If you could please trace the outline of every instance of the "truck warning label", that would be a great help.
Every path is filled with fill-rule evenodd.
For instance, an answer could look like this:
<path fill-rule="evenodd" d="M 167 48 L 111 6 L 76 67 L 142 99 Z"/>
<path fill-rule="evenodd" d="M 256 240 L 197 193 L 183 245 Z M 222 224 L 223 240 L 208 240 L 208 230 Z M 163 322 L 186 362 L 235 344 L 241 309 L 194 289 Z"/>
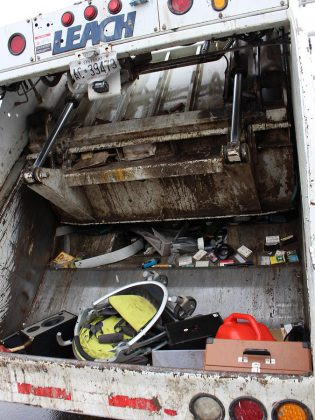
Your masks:
<path fill-rule="evenodd" d="M 52 44 L 50 43 L 46 43 L 48 44 L 43 44 L 36 47 L 36 53 L 37 55 L 42 54 L 48 52 L 50 52 L 52 49 Z"/>

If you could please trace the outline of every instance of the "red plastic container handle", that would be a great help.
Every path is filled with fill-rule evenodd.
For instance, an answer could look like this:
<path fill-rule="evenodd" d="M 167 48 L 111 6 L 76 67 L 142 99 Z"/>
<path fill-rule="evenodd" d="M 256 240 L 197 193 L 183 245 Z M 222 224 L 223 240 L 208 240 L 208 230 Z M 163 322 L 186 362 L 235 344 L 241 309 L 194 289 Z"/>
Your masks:
<path fill-rule="evenodd" d="M 255 338 L 258 340 L 262 340 L 262 336 L 257 322 L 253 316 L 246 314 L 234 313 L 232 314 L 224 320 L 224 324 L 231 322 L 232 323 L 237 323 L 237 320 L 240 319 L 245 320 L 249 323 L 253 330 L 256 334 L 257 337 Z"/>

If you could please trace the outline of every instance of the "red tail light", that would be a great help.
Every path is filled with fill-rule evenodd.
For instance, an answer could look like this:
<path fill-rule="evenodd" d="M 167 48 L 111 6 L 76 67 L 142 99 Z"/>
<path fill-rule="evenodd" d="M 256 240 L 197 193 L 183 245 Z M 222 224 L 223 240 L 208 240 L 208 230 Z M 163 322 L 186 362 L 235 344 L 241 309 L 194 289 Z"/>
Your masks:
<path fill-rule="evenodd" d="M 230 409 L 230 416 L 231 420 L 267 420 L 267 414 L 265 409 L 263 405 L 257 400 L 253 398 L 249 398 L 243 397 L 245 398 L 240 398 L 232 402 Z"/>
<path fill-rule="evenodd" d="M 21 34 L 20 33 L 16 33 L 11 36 L 9 40 L 8 45 L 9 50 L 12 55 L 18 55 L 22 54 L 26 47 L 26 41 L 25 37 Z"/>
<path fill-rule="evenodd" d="M 74 16 L 72 12 L 65 12 L 62 16 L 61 21 L 63 26 L 68 27 L 72 25 L 74 21 Z"/>
<path fill-rule="evenodd" d="M 97 17 L 98 11 L 96 7 L 91 5 L 87 7 L 86 8 L 84 12 L 84 16 L 86 20 L 91 21 Z"/>
<path fill-rule="evenodd" d="M 193 4 L 193 0 L 168 0 L 168 6 L 171 12 L 175 14 L 184 14 L 188 12 L 191 8 Z"/>
<path fill-rule="evenodd" d="M 111 14 L 116 14 L 120 12 L 122 8 L 122 4 L 120 0 L 110 0 L 110 2 L 108 4 L 108 9 Z"/>

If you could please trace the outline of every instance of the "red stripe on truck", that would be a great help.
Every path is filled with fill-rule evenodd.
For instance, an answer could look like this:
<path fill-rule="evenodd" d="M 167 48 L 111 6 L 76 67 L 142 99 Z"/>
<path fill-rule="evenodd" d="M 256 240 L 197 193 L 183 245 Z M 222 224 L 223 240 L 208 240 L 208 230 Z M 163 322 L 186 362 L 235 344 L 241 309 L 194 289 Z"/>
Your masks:
<path fill-rule="evenodd" d="M 177 416 L 177 411 L 175 410 L 168 409 L 164 409 L 164 413 L 167 415 L 172 416 Z"/>
<path fill-rule="evenodd" d="M 30 384 L 24 383 L 19 383 L 17 384 L 18 388 L 18 392 L 19 394 L 28 395 L 32 395 L 42 397 L 52 398 L 57 399 L 61 399 L 69 401 L 73 398 L 72 397 L 71 393 L 67 393 L 66 389 L 51 387 L 36 387 Z"/>
<path fill-rule="evenodd" d="M 108 399 L 109 405 L 113 407 L 128 408 L 129 408 L 148 411 L 152 412 L 156 412 L 160 411 L 161 408 L 157 400 L 152 399 L 138 398 L 131 398 L 127 396 L 119 395 L 115 396 L 110 396 Z"/>
<path fill-rule="evenodd" d="M 127 396 L 121 395 L 114 396 L 109 396 L 108 399 L 109 406 L 123 408 L 128 408 L 153 412 L 159 412 L 162 408 L 157 398 L 148 399 L 142 398 L 131 398 Z M 178 411 L 168 409 L 164 409 L 164 414 L 171 416 L 176 416 Z"/>

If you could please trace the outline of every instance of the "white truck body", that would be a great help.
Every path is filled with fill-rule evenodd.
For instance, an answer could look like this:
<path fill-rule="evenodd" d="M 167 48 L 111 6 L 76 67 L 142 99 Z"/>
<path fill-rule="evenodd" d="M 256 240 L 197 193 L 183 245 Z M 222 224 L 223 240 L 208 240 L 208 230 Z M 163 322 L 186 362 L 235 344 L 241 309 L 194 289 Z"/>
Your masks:
<path fill-rule="evenodd" d="M 211 0 L 195 0 L 190 12 L 181 16 L 170 14 L 166 0 L 151 0 L 133 7 L 125 0 L 122 12 L 111 19 L 107 11 L 107 1 L 97 0 L 76 4 L 66 9 L 0 28 L 0 39 L 7 39 L 14 33 L 22 33 L 26 39 L 26 49 L 17 57 L 10 54 L 6 46 L 0 49 L 0 86 L 68 70 L 70 64 L 92 46 L 91 39 L 95 41 L 95 48 L 108 48 L 120 58 L 156 51 L 155 56 L 167 60 L 167 51 L 172 51 L 173 57 L 182 57 L 188 49 L 195 56 L 201 41 L 284 26 L 291 36 L 290 61 L 292 95 L 302 206 L 301 226 L 303 249 L 303 279 L 304 309 L 309 321 L 312 346 L 315 342 L 315 197 L 314 170 L 315 148 L 313 138 L 315 134 L 315 33 L 313 19 L 315 15 L 315 2 L 304 0 L 279 1 L 275 0 L 263 0 L 259 3 L 248 0 L 229 1 L 226 9 L 219 13 L 213 10 Z M 188 405 L 195 394 L 204 393 L 216 396 L 223 404 L 227 419 L 231 402 L 242 395 L 258 399 L 265 407 L 270 419 L 274 404 L 282 400 L 291 399 L 303 402 L 315 414 L 315 376 L 297 376 L 218 373 L 105 364 L 0 353 L 0 400 L 52 409 L 119 419 L 170 418 L 193 419 Z M 108 270 L 64 273 L 46 270 L 51 242 L 54 236 L 55 224 L 50 221 L 51 209 L 41 198 L 26 197 L 30 192 L 21 191 L 23 180 L 19 175 L 26 162 L 20 156 L 28 141 L 25 122 L 25 117 L 36 108 L 37 99 L 32 93 L 27 104 L 15 106 L 19 96 L 14 92 L 7 92 L 1 103 L 0 133 L 0 200 L 1 204 L 0 225 L 0 317 L 3 333 L 11 333 L 20 327 L 23 320 L 31 312 L 28 321 L 36 322 L 36 312 L 49 315 L 64 308 L 73 311 L 92 301 L 117 285 L 115 278 L 117 274 L 123 283 L 140 279 L 141 271 Z M 267 267 L 262 288 L 269 286 L 271 277 L 283 285 L 276 290 L 281 298 L 265 305 L 259 301 L 260 291 L 255 272 L 239 272 L 235 303 L 227 302 L 233 310 L 239 304 L 245 312 L 252 309 L 251 297 L 258 299 L 256 310 L 259 315 L 273 306 L 280 319 L 290 319 L 289 310 L 299 316 L 299 299 L 293 306 L 294 297 L 285 285 L 286 271 Z M 85 129 L 97 114 L 112 122 L 120 122 L 127 106 L 114 93 L 105 107 L 95 100 L 83 124 Z M 191 285 L 198 269 L 182 276 L 170 270 L 171 287 L 193 295 L 194 289 Z M 64 93 L 65 83 L 50 89 L 39 85 L 38 90 L 48 108 L 53 109 Z M 97 7 L 99 15 L 96 23 L 87 29 L 83 14 L 86 7 L 92 4 Z M 60 16 L 67 11 L 74 13 L 76 29 L 72 31 L 61 26 Z M 130 112 L 131 118 L 154 118 L 154 113 L 148 115 L 141 104 Z M 164 82 L 158 72 L 156 77 L 146 80 L 149 93 Z M 140 78 L 134 89 L 123 92 L 127 98 L 141 96 L 141 83 L 146 83 Z M 224 293 L 234 289 L 227 279 L 227 285 L 222 287 L 223 295 L 211 295 L 224 307 Z M 135 19 L 134 27 L 129 32 L 119 27 L 121 19 Z M 206 282 L 207 274 L 200 274 L 201 288 L 215 294 Z M 224 62 L 209 64 L 216 67 L 223 74 Z M 278 114 L 271 124 L 286 123 Z M 103 39 L 96 25 L 109 31 Z M 91 151 L 75 145 L 72 152 Z M 50 200 L 55 204 L 63 199 L 62 195 Z M 273 321 L 266 315 L 266 323 L 273 327 Z M 242 284 L 242 276 L 254 285 Z M 72 288 L 72 295 L 67 294 L 67 286 Z M 119 215 L 115 213 L 115 222 L 120 222 Z M 180 46 L 198 43 L 185 49 Z M 95 287 L 88 289 L 89 280 Z M 177 101 L 170 97 L 169 104 Z M 201 213 L 195 218 L 204 218 Z"/>

